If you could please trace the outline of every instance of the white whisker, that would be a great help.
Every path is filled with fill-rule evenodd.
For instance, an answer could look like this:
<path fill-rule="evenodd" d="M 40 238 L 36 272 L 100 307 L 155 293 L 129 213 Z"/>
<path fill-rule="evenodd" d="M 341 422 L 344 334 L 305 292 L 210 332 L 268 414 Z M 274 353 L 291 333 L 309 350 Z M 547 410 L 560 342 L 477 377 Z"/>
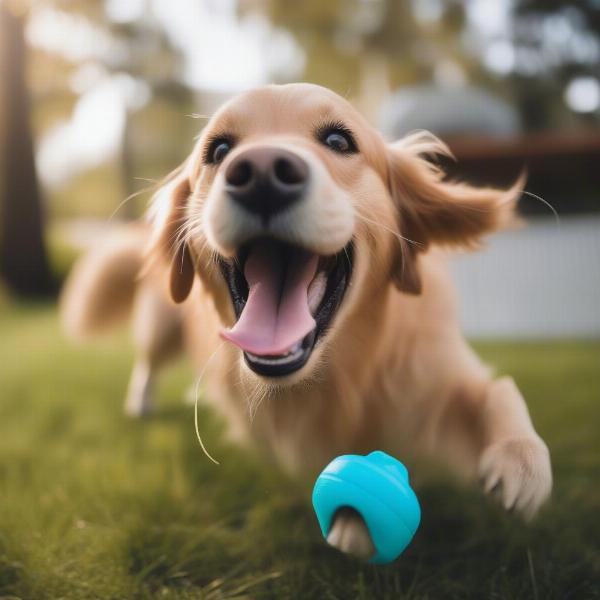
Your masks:
<path fill-rule="evenodd" d="M 225 341 L 220 344 L 211 355 L 206 362 L 196 382 L 194 392 L 194 419 L 196 435 L 201 448 L 204 453 L 214 464 L 219 465 L 220 463 L 212 457 L 206 448 L 201 437 L 199 429 L 198 416 L 199 388 L 201 382 L 209 366 L 217 354 L 225 344 Z"/>
<path fill-rule="evenodd" d="M 541 202 L 549 208 L 553 214 L 557 225 L 560 225 L 560 217 L 558 213 L 554 207 L 547 201 L 543 198 L 531 192 L 522 189 L 522 193 L 537 200 Z"/>
<path fill-rule="evenodd" d="M 151 186 L 145 187 L 129 195 L 120 202 L 117 206 L 112 212 L 107 219 L 107 222 L 111 222 L 116 215 L 121 209 L 124 206 L 129 202 L 139 196 L 150 191 Z"/>
<path fill-rule="evenodd" d="M 368 218 L 361 214 L 357 212 L 356 214 L 359 218 L 368 223 L 378 226 L 394 235 L 396 238 L 400 239 L 417 246 L 422 246 L 422 244 L 414 240 L 412 240 L 403 236 L 389 227 L 381 223 Z"/>

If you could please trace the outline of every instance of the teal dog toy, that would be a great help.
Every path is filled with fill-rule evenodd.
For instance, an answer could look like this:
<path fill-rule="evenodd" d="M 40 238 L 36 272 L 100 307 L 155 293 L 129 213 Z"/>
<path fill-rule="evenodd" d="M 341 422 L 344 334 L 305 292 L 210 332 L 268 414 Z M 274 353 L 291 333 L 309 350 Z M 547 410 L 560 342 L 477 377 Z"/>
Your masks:
<path fill-rule="evenodd" d="M 415 494 L 409 484 L 408 471 L 401 462 L 381 451 L 375 451 L 365 456 L 359 455 L 346 455 L 338 457 L 331 462 L 318 477 L 313 490 L 312 501 L 323 536 L 327 537 L 335 514 L 340 508 L 349 507 L 357 511 L 365 521 L 377 553 L 368 562 L 376 564 L 389 563 L 396 559 L 409 544 L 419 526 L 421 513 L 419 503 Z"/>

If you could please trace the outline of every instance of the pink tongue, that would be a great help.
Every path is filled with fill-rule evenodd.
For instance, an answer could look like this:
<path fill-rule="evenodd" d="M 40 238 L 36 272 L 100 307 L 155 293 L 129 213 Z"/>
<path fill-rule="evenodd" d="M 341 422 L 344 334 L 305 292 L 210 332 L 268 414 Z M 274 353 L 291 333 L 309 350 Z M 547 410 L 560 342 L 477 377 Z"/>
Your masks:
<path fill-rule="evenodd" d="M 315 275 L 318 262 L 318 256 L 305 252 L 294 250 L 287 262 L 281 251 L 281 247 L 267 241 L 254 244 L 246 262 L 244 272 L 249 288 L 249 295 L 241 316 L 233 328 L 221 331 L 221 336 L 244 350 L 257 355 L 276 355 L 285 353 L 296 343 L 301 341 L 316 325 L 308 306 L 308 287 Z"/>

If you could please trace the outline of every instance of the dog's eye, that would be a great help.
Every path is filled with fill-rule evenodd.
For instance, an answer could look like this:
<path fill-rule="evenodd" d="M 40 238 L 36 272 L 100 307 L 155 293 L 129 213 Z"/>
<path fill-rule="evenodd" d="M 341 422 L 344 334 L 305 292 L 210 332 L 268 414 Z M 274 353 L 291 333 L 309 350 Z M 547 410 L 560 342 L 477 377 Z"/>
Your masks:
<path fill-rule="evenodd" d="M 220 163 L 224 158 L 231 148 L 229 142 L 223 141 L 215 147 L 212 153 L 212 161 L 215 163 Z"/>
<path fill-rule="evenodd" d="M 334 123 L 320 129 L 317 133 L 318 139 L 325 145 L 335 152 L 343 154 L 354 153 L 358 151 L 352 133 L 344 126 L 342 124 Z"/>
<path fill-rule="evenodd" d="M 350 141 L 344 134 L 335 132 L 328 134 L 325 140 L 325 144 L 329 146 L 332 149 L 338 152 L 345 152 L 349 151 L 350 147 Z"/>
<path fill-rule="evenodd" d="M 219 164 L 231 150 L 233 146 L 233 140 L 224 137 L 220 137 L 213 140 L 209 145 L 205 155 L 205 162 L 209 164 Z"/>

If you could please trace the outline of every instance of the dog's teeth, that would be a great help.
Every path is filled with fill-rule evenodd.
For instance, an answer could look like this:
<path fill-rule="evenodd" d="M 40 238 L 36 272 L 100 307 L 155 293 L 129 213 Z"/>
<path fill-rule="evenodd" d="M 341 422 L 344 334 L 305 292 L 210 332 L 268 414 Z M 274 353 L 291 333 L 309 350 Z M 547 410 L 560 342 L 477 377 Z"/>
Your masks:
<path fill-rule="evenodd" d="M 312 281 L 308 290 L 308 304 L 310 312 L 314 316 L 325 294 L 327 283 L 327 276 L 322 270 Z"/>
<path fill-rule="evenodd" d="M 287 353 L 277 356 L 259 356 L 248 352 L 248 356 L 255 362 L 268 365 L 285 364 L 298 359 L 302 354 L 302 342 L 297 342 Z"/>

